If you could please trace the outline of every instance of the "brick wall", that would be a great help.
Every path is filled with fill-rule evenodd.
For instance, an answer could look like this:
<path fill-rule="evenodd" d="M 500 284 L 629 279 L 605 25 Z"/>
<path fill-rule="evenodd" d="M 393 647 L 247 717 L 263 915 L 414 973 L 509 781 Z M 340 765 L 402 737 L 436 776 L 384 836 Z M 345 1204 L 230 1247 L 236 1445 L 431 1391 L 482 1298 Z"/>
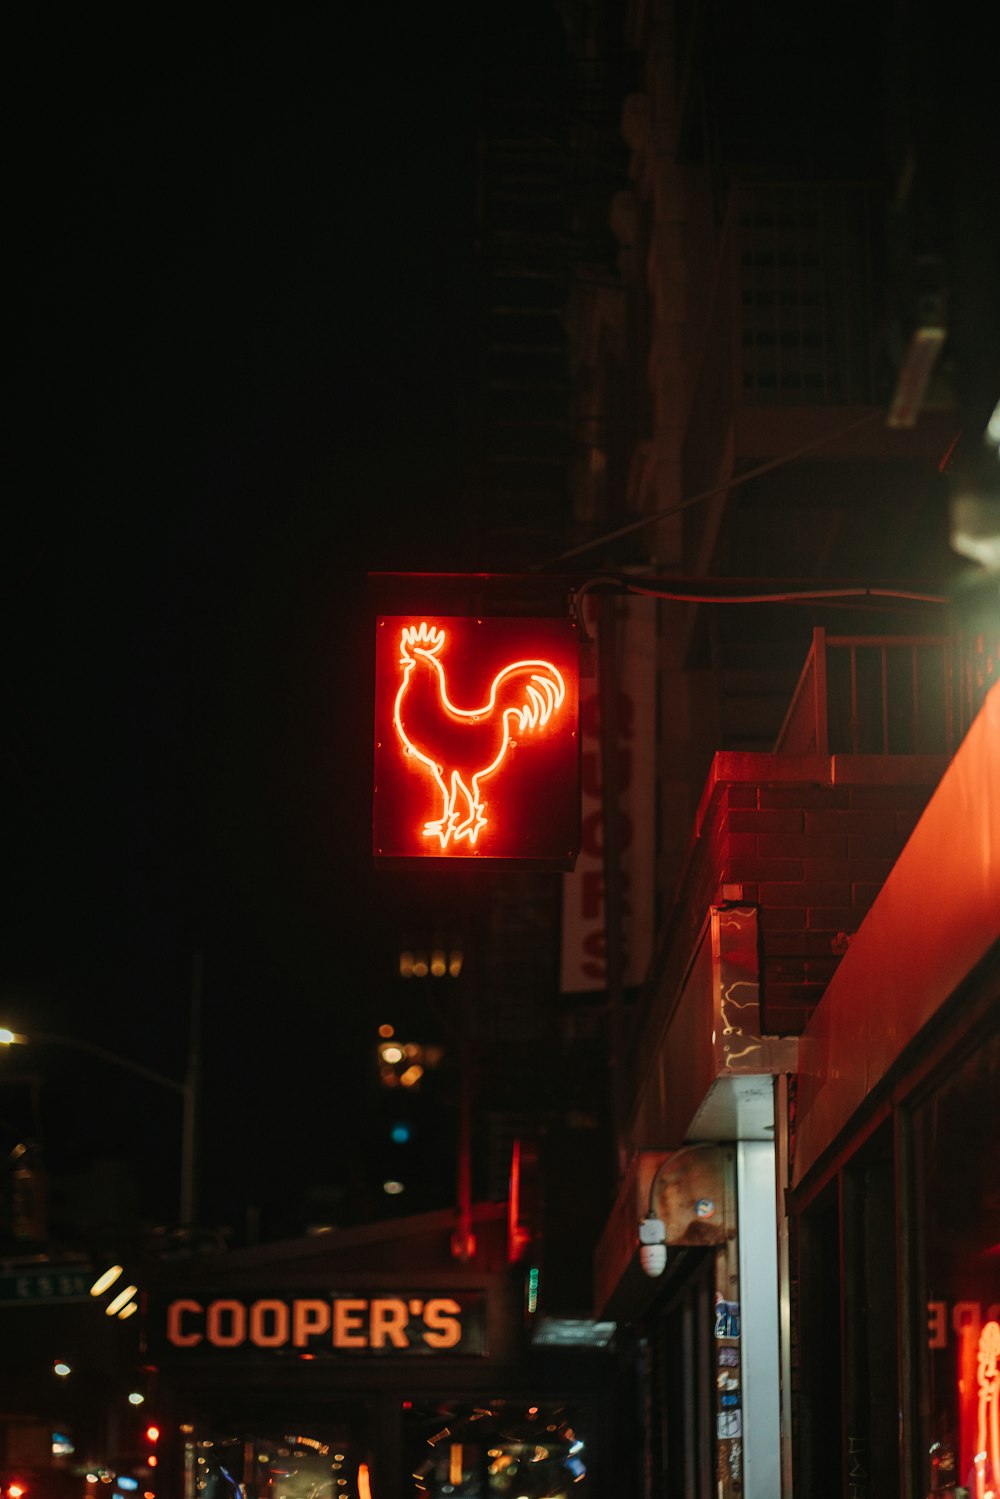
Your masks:
<path fill-rule="evenodd" d="M 691 849 L 672 928 L 672 941 L 681 945 L 698 931 L 709 906 L 728 898 L 756 905 L 759 912 L 762 1029 L 769 1034 L 799 1034 L 820 999 L 850 941 L 882 886 L 937 783 L 946 762 L 936 757 L 837 757 L 820 760 L 757 754 L 717 755 L 699 811 L 697 835 Z"/>

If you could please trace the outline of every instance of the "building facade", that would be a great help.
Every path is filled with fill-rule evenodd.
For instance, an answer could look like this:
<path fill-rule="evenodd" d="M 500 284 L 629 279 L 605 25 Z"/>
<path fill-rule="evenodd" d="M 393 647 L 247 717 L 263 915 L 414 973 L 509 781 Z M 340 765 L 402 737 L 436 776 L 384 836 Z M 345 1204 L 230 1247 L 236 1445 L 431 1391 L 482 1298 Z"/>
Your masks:
<path fill-rule="evenodd" d="M 396 1041 L 446 1052 L 428 1214 L 400 1193 L 398 1218 L 162 1268 L 147 1287 L 143 1362 L 159 1449 L 115 1454 L 166 1493 L 400 1494 L 641 1494 L 644 1499 L 866 1499 L 987 1492 L 996 1468 L 997 1088 L 1000 909 L 1000 628 L 994 495 L 998 247 L 984 150 L 991 101 L 972 14 L 942 30 L 929 6 L 872 6 L 864 20 L 827 14 L 820 40 L 796 7 L 631 0 L 627 5 L 556 3 L 538 54 L 499 11 L 483 146 L 480 432 L 470 557 L 520 576 L 501 612 L 573 613 L 594 687 L 584 760 L 588 839 L 573 874 L 492 868 L 478 879 L 415 876 L 384 1015 Z M 444 1024 L 422 1032 L 439 951 Z M 513 1144 L 530 1186 L 510 1216 Z"/>
<path fill-rule="evenodd" d="M 995 412 L 1000 389 L 988 350 L 998 347 L 996 215 L 985 194 L 988 129 L 973 48 L 952 32 L 939 62 L 924 9 L 875 7 L 862 46 L 848 17 L 831 18 L 818 45 L 793 9 L 649 3 L 627 6 L 623 29 L 634 80 L 621 109 L 630 169 L 609 210 L 619 242 L 618 282 L 581 288 L 575 308 L 580 367 L 574 565 L 592 567 L 580 590 L 598 597 L 606 767 L 621 740 L 614 683 L 637 602 L 656 608 L 653 953 L 638 991 L 607 972 L 608 1036 L 617 1088 L 618 1189 L 595 1254 L 595 1315 L 614 1319 L 638 1370 L 631 1480 L 644 1496 L 988 1493 L 995 1474 L 996 1083 L 1000 908 L 997 783 L 1000 610 Z M 679 1220 L 650 1189 L 692 1160 L 718 1163 L 720 1191 L 690 1179 Z M 629 948 L 629 910 L 608 900 L 608 960 Z M 621 882 L 613 845 L 605 850 L 605 889 Z M 604 799 L 625 816 L 621 789 L 605 780 Z"/>

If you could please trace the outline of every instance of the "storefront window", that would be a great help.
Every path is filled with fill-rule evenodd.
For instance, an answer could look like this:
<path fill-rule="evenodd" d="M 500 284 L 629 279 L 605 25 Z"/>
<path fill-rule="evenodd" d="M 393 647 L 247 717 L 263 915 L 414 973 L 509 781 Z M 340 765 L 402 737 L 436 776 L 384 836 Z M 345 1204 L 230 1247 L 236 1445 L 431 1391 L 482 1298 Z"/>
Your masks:
<path fill-rule="evenodd" d="M 414 1495 L 447 1496 L 451 1499 L 570 1499 L 584 1499 L 589 1490 L 588 1468 L 592 1461 L 590 1422 L 586 1408 L 549 1403 L 536 1405 L 494 1400 L 487 1405 L 410 1407 L 404 1421 L 404 1441 L 412 1474 Z"/>
<path fill-rule="evenodd" d="M 184 1444 L 184 1499 L 371 1499 L 365 1451 L 356 1442 L 318 1426 L 307 1431 L 257 1430 L 212 1432 L 187 1428 Z"/>
<path fill-rule="evenodd" d="M 1000 1035 L 994 1034 L 912 1113 L 917 1174 L 918 1293 L 927 1317 L 926 1336 L 921 1337 L 920 1428 L 921 1495 L 948 1494 L 950 1499 L 984 1499 L 1000 1494 L 1000 1375 L 1000 1134 L 997 1129 L 997 1102 L 1000 1097 Z"/>

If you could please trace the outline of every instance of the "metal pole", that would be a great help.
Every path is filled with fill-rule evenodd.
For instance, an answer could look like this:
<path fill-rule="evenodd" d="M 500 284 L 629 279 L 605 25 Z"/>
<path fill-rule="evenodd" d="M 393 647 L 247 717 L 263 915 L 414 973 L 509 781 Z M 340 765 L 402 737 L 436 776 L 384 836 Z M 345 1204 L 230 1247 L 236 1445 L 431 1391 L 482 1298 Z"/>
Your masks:
<path fill-rule="evenodd" d="M 452 1256 L 462 1262 L 468 1261 L 474 1253 L 475 1242 L 472 1230 L 471 1144 L 471 1120 L 473 1083 L 471 1021 L 468 1005 L 472 1002 L 459 990 L 458 997 L 459 1102 L 458 1121 L 456 1192 L 457 1228 L 452 1240 Z"/>
<path fill-rule="evenodd" d="M 196 1138 L 201 1057 L 200 1050 L 200 1026 L 203 980 L 203 954 L 199 951 L 194 954 L 188 1055 L 184 1080 L 171 1077 L 116 1053 L 88 1039 L 47 1032 L 33 1031 L 30 1036 L 14 1036 L 16 1042 L 33 1042 L 82 1052 L 181 1095 L 182 1109 L 180 1220 L 182 1225 L 194 1223 L 196 1206 Z"/>
<path fill-rule="evenodd" d="M 180 1225 L 192 1225 L 196 1220 L 197 1174 L 196 1139 L 200 1069 L 200 1031 L 204 965 L 203 954 L 199 951 L 194 954 L 193 967 L 188 1056 L 182 1091 L 183 1102 L 180 1207 Z"/>

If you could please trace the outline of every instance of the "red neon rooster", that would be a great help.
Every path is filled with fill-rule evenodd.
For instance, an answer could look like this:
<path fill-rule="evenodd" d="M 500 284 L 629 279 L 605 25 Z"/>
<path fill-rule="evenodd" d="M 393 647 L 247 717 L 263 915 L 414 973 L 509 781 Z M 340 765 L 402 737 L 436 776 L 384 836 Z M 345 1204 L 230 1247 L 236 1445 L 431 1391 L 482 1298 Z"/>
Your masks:
<path fill-rule="evenodd" d="M 500 766 L 510 748 L 517 743 L 512 732 L 537 730 L 548 724 L 565 699 L 564 678 L 551 662 L 526 658 L 509 664 L 495 676 L 484 703 L 468 710 L 454 706 L 448 695 L 444 667 L 440 659 L 446 638 L 445 631 L 424 623 L 402 629 L 399 664 L 404 674 L 395 699 L 394 725 L 406 751 L 424 764 L 443 796 L 441 816 L 424 824 L 424 837 L 437 837 L 443 850 L 453 840 L 467 839 L 473 846 L 487 821 L 480 784 Z"/>

